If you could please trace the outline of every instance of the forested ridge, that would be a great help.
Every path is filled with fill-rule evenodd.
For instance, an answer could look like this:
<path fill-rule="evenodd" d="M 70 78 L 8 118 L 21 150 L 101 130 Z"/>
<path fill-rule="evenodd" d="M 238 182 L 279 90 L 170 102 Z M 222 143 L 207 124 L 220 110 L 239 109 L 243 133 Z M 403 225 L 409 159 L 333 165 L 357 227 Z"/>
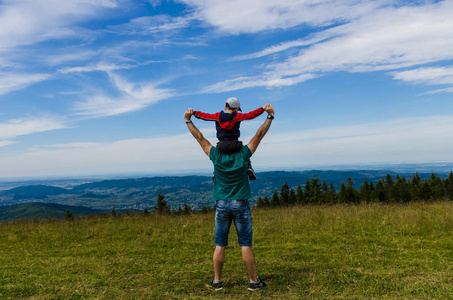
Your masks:
<path fill-rule="evenodd" d="M 300 184 L 295 188 L 290 188 L 286 182 L 279 191 L 275 189 L 273 194 L 269 196 L 259 197 L 257 203 L 257 208 L 294 205 L 315 204 L 326 204 L 349 203 L 355 204 L 376 202 L 385 203 L 406 203 L 416 201 L 426 201 L 444 199 L 453 200 L 453 172 L 450 172 L 449 176 L 443 179 L 433 173 L 429 178 L 422 179 L 418 173 L 413 174 L 411 178 L 401 177 L 398 174 L 395 179 L 389 174 L 374 183 L 365 178 L 359 189 L 355 189 L 352 177 L 348 177 L 346 182 L 342 182 L 338 192 L 332 183 L 328 184 L 325 180 L 321 181 L 316 175 L 306 181 L 304 185 Z"/>

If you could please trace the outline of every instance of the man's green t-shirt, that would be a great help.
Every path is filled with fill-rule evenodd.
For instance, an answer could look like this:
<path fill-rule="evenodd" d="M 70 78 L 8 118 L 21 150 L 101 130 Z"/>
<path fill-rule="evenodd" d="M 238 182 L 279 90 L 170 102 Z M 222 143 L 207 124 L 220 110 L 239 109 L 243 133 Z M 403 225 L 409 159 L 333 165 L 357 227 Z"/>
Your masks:
<path fill-rule="evenodd" d="M 210 159 L 213 163 L 214 167 L 214 177 L 213 200 L 246 199 L 252 198 L 248 178 L 246 173 L 249 161 L 252 154 L 248 146 L 243 146 L 241 151 L 231 154 L 225 154 L 218 152 L 216 147 L 212 146 L 210 152 Z"/>

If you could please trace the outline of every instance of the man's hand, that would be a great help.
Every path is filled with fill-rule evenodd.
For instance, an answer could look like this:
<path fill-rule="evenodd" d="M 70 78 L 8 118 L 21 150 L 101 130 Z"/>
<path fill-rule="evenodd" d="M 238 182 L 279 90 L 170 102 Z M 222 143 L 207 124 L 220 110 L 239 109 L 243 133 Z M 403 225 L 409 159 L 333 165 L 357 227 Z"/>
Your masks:
<path fill-rule="evenodd" d="M 186 112 L 184 114 L 184 118 L 186 122 L 189 121 L 190 121 L 191 117 L 194 114 L 194 110 L 192 108 L 188 108 Z"/>
<path fill-rule="evenodd" d="M 211 148 L 212 146 L 210 142 L 206 139 L 204 137 L 202 134 L 195 126 L 192 122 L 187 123 L 187 125 L 190 132 L 200 145 L 207 156 L 209 157 Z M 188 108 L 184 114 L 184 118 L 186 122 L 190 121 L 191 117 L 194 113 L 194 111 L 192 108 Z"/>
<path fill-rule="evenodd" d="M 273 116 L 274 116 L 274 110 L 272 105 L 270 104 L 265 104 L 263 107 L 264 111 L 265 111 L 269 114 Z"/>

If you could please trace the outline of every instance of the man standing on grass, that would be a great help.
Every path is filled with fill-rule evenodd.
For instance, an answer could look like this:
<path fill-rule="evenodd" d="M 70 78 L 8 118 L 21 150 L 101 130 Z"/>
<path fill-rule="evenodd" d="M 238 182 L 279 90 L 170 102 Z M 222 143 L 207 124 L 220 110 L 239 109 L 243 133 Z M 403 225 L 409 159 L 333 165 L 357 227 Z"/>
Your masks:
<path fill-rule="evenodd" d="M 242 258 L 248 272 L 250 279 L 248 290 L 253 291 L 267 286 L 256 274 L 254 255 L 252 249 L 252 218 L 248 201 L 251 196 L 250 186 L 246 172 L 250 158 L 255 151 L 268 130 L 274 118 L 274 110 L 272 105 L 266 104 L 263 108 L 268 114 L 267 118 L 263 125 L 259 128 L 255 135 L 247 145 L 243 147 L 241 151 L 230 154 L 220 153 L 202 134 L 191 121 L 191 117 L 194 113 L 194 110 L 190 108 L 185 112 L 184 117 L 189 130 L 213 163 L 214 167 L 214 175 L 213 198 L 216 202 L 215 231 L 215 248 L 213 259 L 215 277 L 212 283 L 213 287 L 217 290 L 222 290 L 223 286 L 223 282 L 220 278 L 225 258 L 225 249 L 228 244 L 228 235 L 232 220 L 234 222 L 238 238 L 242 253 Z"/>

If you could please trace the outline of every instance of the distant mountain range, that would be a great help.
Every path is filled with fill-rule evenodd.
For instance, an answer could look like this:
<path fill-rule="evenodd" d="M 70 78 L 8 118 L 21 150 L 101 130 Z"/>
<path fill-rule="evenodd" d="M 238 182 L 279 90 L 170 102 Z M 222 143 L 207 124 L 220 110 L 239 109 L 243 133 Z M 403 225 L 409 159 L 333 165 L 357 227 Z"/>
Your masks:
<path fill-rule="evenodd" d="M 72 185 L 68 188 L 46 185 L 24 185 L 0 191 L 0 220 L 28 217 L 64 216 L 68 206 L 77 208 L 72 208 L 74 215 L 79 214 L 83 215 L 116 209 L 133 209 L 142 210 L 146 208 L 151 209 L 156 203 L 159 191 L 163 194 L 171 207 L 176 209 L 186 203 L 196 210 L 204 206 L 212 207 L 214 204 L 211 199 L 212 187 L 212 176 L 170 176 L 165 177 L 134 178 L 96 181 L 87 183 L 87 180 L 80 180 L 81 184 Z M 341 184 L 349 177 L 353 179 L 355 188 L 359 188 L 365 179 L 375 182 L 388 174 L 395 178 L 398 173 L 389 171 L 377 170 L 328 171 L 319 170 L 312 170 L 308 171 L 297 171 L 287 172 L 283 171 L 263 172 L 257 174 L 257 180 L 251 181 L 252 197 L 251 201 L 255 203 L 259 196 L 266 196 L 271 197 L 275 189 L 280 190 L 283 184 L 288 183 L 289 187 L 296 188 L 299 184 L 303 186 L 307 180 L 315 176 L 320 179 L 320 184 L 325 180 L 328 184 L 332 183 L 338 191 Z M 413 172 L 398 172 L 400 176 L 412 177 Z M 421 178 L 428 178 L 432 173 L 419 173 Z M 437 173 L 442 178 L 448 177 L 449 172 Z M 7 205 L 27 204 L 29 205 L 5 208 Z M 60 205 L 62 206 L 51 206 L 47 204 Z M 32 206 L 31 202 L 35 202 Z"/>
<path fill-rule="evenodd" d="M 27 219 L 37 218 L 38 219 L 45 219 L 52 218 L 63 219 L 65 218 L 67 209 L 68 209 L 73 213 L 74 217 L 81 216 L 96 214 L 100 214 L 104 211 L 100 210 L 92 209 L 85 207 L 77 207 L 64 205 L 53 203 L 41 203 L 31 202 L 27 203 L 5 206 L 0 206 L 0 220 L 4 220 Z"/>

